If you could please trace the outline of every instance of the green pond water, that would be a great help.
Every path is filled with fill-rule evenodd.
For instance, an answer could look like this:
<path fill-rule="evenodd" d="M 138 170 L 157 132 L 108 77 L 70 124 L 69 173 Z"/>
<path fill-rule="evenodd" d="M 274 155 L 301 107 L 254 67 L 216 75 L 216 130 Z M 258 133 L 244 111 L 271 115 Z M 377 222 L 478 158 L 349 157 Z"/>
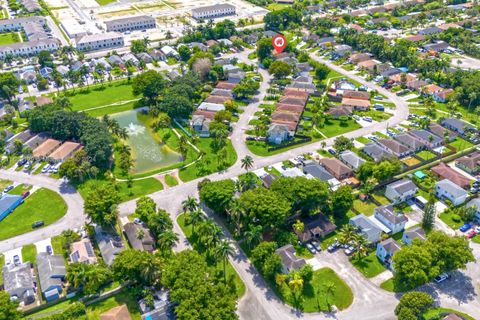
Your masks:
<path fill-rule="evenodd" d="M 131 148 L 132 156 L 135 162 L 131 173 L 141 173 L 158 169 L 172 165 L 180 161 L 180 154 L 173 151 L 165 145 L 160 144 L 154 137 L 152 132 L 145 125 L 140 119 L 142 115 L 137 111 L 131 110 L 112 115 L 111 118 L 116 120 L 122 128 L 126 128 L 129 135 L 127 142 Z"/>

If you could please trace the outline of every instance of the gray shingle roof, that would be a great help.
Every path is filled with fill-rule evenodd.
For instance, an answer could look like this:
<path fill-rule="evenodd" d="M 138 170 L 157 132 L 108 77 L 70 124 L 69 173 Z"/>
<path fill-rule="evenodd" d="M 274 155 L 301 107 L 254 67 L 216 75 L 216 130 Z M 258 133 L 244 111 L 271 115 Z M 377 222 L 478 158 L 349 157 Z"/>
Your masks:
<path fill-rule="evenodd" d="M 308 162 L 306 162 L 303 168 L 304 173 L 306 174 L 310 174 L 310 175 L 323 181 L 328 181 L 335 178 L 334 177 L 334 176 L 330 174 L 327 170 L 318 164 L 312 161 Z"/>
<path fill-rule="evenodd" d="M 392 238 L 388 238 L 380 243 L 385 249 L 388 252 L 392 255 L 397 251 L 401 249 L 401 246 Z"/>
<path fill-rule="evenodd" d="M 446 191 L 450 194 L 454 196 L 456 198 L 461 197 L 468 194 L 465 190 L 458 186 L 454 183 L 447 179 L 445 179 L 438 182 L 437 181 L 436 187 L 438 187 Z"/>
<path fill-rule="evenodd" d="M 411 180 L 405 179 L 401 179 L 403 180 L 400 180 L 388 185 L 388 187 L 389 187 L 395 190 L 397 193 L 402 194 L 407 193 L 405 192 L 416 190 L 417 187 L 416 186 Z"/>
<path fill-rule="evenodd" d="M 40 280 L 40 284 L 43 293 L 50 290 L 52 286 L 60 286 L 62 282 L 61 278 L 64 278 L 66 274 L 66 269 L 64 260 L 63 256 L 59 255 L 50 255 L 46 252 L 42 252 L 37 255 L 37 265 L 38 275 Z"/>
<path fill-rule="evenodd" d="M 348 150 L 343 152 L 340 154 L 340 159 L 345 163 L 349 165 L 353 168 L 356 169 L 366 162 L 365 160 L 360 157 L 355 153 L 352 151 Z"/>
<path fill-rule="evenodd" d="M 370 238 L 370 235 L 374 236 L 372 235 L 378 234 L 382 232 L 382 230 L 377 227 L 370 219 L 363 214 L 360 214 L 350 219 L 350 224 L 351 224 L 358 228 L 364 233 L 367 235 L 367 238 Z"/>
<path fill-rule="evenodd" d="M 408 221 L 408 219 L 404 214 L 400 213 L 395 213 L 394 209 L 392 205 L 386 205 L 375 208 L 375 214 L 381 215 L 383 217 L 390 222 L 394 224 L 397 224 Z"/>
<path fill-rule="evenodd" d="M 280 255 L 283 265 L 289 270 L 296 270 L 304 266 L 306 263 L 305 259 L 297 257 L 295 254 L 295 248 L 290 244 L 289 244 L 277 249 L 275 252 Z"/>

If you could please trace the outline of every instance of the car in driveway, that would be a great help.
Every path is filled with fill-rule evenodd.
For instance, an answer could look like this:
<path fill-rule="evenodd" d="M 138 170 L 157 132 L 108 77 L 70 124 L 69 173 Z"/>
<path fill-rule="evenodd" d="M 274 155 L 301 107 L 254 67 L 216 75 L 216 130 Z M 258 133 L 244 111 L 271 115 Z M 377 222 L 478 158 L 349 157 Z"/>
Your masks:
<path fill-rule="evenodd" d="M 327 251 L 331 253 L 337 250 L 341 246 L 338 240 L 335 240 L 335 242 L 331 244 L 327 247 Z"/>
<path fill-rule="evenodd" d="M 15 187 L 12 185 L 8 186 L 2 191 L 5 193 L 7 193 L 13 189 Z"/>
<path fill-rule="evenodd" d="M 472 226 L 472 225 L 468 223 L 465 224 L 458 229 L 462 232 L 465 232 L 473 227 Z"/>
<path fill-rule="evenodd" d="M 439 275 L 434 278 L 434 281 L 437 283 L 441 283 L 450 278 L 450 275 L 447 273 L 443 273 Z"/>
<path fill-rule="evenodd" d="M 308 243 L 307 242 L 306 246 L 309 251 L 313 254 L 315 254 L 317 252 L 312 244 Z"/>
<path fill-rule="evenodd" d="M 50 255 L 54 254 L 53 253 L 52 247 L 49 245 L 47 245 L 46 248 L 46 252 Z"/>
<path fill-rule="evenodd" d="M 468 231 L 465 234 L 465 236 L 469 239 L 470 239 L 476 236 L 477 235 L 477 231 L 472 229 Z"/>
<path fill-rule="evenodd" d="M 15 265 L 19 265 L 20 263 L 20 257 L 18 255 L 14 255 L 13 258 L 13 260 Z"/>
<path fill-rule="evenodd" d="M 317 252 L 320 252 L 322 250 L 320 245 L 318 241 L 312 240 L 314 241 L 311 241 L 312 246 L 314 247 Z"/>
<path fill-rule="evenodd" d="M 350 245 L 349 247 L 348 245 L 348 247 L 344 249 L 344 253 L 348 256 L 352 255 L 356 250 L 356 248 L 355 247 Z"/>

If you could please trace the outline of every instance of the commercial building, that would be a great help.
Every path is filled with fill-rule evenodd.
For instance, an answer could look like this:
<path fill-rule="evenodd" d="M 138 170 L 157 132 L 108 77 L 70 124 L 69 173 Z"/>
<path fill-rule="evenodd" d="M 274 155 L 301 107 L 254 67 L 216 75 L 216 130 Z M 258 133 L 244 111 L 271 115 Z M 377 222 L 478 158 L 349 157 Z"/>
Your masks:
<path fill-rule="evenodd" d="M 122 32 L 136 30 L 142 30 L 149 29 L 157 27 L 156 26 L 155 18 L 145 15 L 137 16 L 123 18 L 107 21 L 105 23 L 107 32 Z"/>
<path fill-rule="evenodd" d="M 193 18 L 198 20 L 203 19 L 208 19 L 220 17 L 230 15 L 234 15 L 236 14 L 236 10 L 235 6 L 228 4 L 218 4 L 214 5 L 208 6 L 192 9 L 192 16 Z"/>
<path fill-rule="evenodd" d="M 83 51 L 92 51 L 111 48 L 120 47 L 124 45 L 124 38 L 120 33 L 116 32 L 105 32 L 107 33 L 87 35 L 83 37 L 77 42 L 76 46 L 78 50 Z"/>
<path fill-rule="evenodd" d="M 23 203 L 23 199 L 21 196 L 5 194 L 0 199 L 0 221 L 4 219 L 6 217 L 17 207 L 22 203 Z"/>

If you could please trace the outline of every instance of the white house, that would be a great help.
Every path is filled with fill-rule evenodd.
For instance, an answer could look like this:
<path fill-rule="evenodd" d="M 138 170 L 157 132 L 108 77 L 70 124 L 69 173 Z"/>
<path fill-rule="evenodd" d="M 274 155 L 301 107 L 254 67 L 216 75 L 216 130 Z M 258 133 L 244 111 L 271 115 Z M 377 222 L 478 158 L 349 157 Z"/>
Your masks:
<path fill-rule="evenodd" d="M 389 238 L 377 244 L 376 255 L 380 261 L 382 261 L 389 269 L 393 269 L 392 262 L 392 258 L 395 253 L 401 249 L 401 247 L 393 238 Z"/>
<path fill-rule="evenodd" d="M 305 259 L 296 256 L 295 248 L 290 244 L 289 244 L 277 249 L 275 252 L 281 257 L 282 263 L 282 271 L 287 274 L 293 270 L 297 270 L 306 265 L 306 263 Z"/>
<path fill-rule="evenodd" d="M 381 206 L 374 209 L 374 217 L 389 229 L 391 234 L 395 234 L 404 230 L 405 226 L 408 221 L 408 219 L 404 214 L 400 213 L 396 213 L 392 205 L 384 205 L 386 206 Z"/>
<path fill-rule="evenodd" d="M 356 227 L 358 232 L 364 236 L 369 242 L 373 243 L 377 243 L 381 238 L 382 230 L 371 220 L 363 214 L 360 214 L 350 219 L 349 223 L 355 227 Z"/>
<path fill-rule="evenodd" d="M 435 190 L 437 197 L 447 199 L 451 201 L 454 206 L 460 205 L 465 202 L 468 196 L 468 192 L 458 186 L 454 183 L 447 179 L 445 179 L 438 182 L 435 186 Z"/>
<path fill-rule="evenodd" d="M 385 195 L 392 203 L 397 204 L 405 201 L 415 196 L 417 189 L 416 185 L 410 180 L 406 179 L 403 179 L 390 184 L 386 188 Z"/>
<path fill-rule="evenodd" d="M 475 209 L 475 213 L 477 221 L 478 220 L 480 220 L 480 198 L 474 198 L 467 203 L 466 207 L 469 208 L 471 207 Z"/>

